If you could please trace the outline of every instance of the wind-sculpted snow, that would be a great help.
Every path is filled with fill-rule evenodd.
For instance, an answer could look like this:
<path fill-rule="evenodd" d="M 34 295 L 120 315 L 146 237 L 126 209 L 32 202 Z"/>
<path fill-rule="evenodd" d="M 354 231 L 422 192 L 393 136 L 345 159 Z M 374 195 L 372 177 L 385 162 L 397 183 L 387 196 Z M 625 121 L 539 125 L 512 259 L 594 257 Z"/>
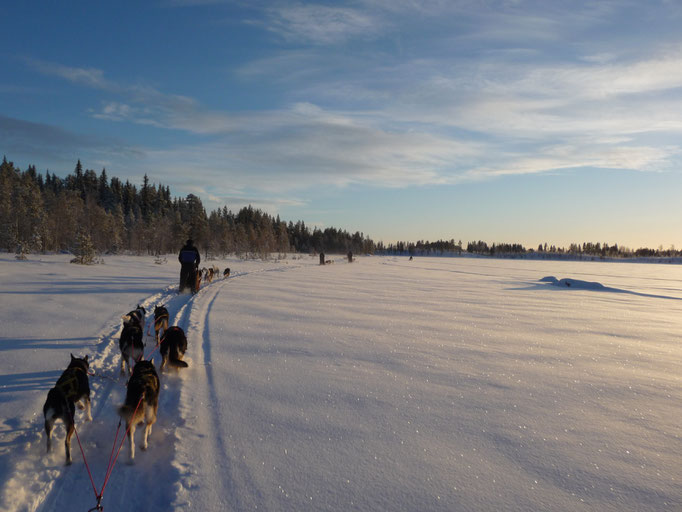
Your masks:
<path fill-rule="evenodd" d="M 284 510 L 499 511 L 510 510 L 596 511 L 682 510 L 681 383 L 681 333 L 682 267 L 670 265 L 437 258 L 358 258 L 357 262 L 320 266 L 315 258 L 265 262 L 232 260 L 215 264 L 232 267 L 232 278 L 216 280 L 194 296 L 174 294 L 179 265 L 153 265 L 153 258 L 109 257 L 105 266 L 77 267 L 56 255 L 21 262 L 0 255 L 3 332 L 0 347 L 0 400 L 3 406 L 0 449 L 1 510 L 86 510 L 94 506 L 93 492 L 77 445 L 73 442 L 74 465 L 64 467 L 63 427 L 57 428 L 54 453 L 46 457 L 42 418 L 43 400 L 68 361 L 68 353 L 91 355 L 94 422 L 85 424 L 77 411 L 77 424 L 97 486 L 101 484 L 125 390 L 117 368 L 120 316 L 139 303 L 149 308 L 163 302 L 188 336 L 187 368 L 162 374 L 160 413 L 146 452 L 138 451 L 134 465 L 128 465 L 125 445 L 103 499 L 104 510 Z"/>
<path fill-rule="evenodd" d="M 598 282 L 592 282 L 581 280 L 567 278 L 563 278 L 559 280 L 553 276 L 548 276 L 541 279 L 539 281 L 549 283 L 554 286 L 586 290 L 603 290 L 605 289 L 604 285 Z"/>

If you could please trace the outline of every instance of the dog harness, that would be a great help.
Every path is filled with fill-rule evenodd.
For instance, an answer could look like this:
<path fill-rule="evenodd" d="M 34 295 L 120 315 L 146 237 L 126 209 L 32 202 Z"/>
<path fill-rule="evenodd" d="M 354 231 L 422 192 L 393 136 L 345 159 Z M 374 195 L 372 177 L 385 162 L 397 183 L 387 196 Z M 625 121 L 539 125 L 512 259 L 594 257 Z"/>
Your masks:
<path fill-rule="evenodd" d="M 155 315 L 155 327 L 158 326 L 160 326 L 164 321 L 167 322 L 169 318 L 169 316 L 167 313 L 163 313 L 157 317 Z"/>
<path fill-rule="evenodd" d="M 66 370 L 58 380 L 55 386 L 67 399 L 75 401 L 79 394 L 79 386 L 78 377 L 75 372 L 76 370 L 85 371 L 81 368 L 73 367 Z"/>

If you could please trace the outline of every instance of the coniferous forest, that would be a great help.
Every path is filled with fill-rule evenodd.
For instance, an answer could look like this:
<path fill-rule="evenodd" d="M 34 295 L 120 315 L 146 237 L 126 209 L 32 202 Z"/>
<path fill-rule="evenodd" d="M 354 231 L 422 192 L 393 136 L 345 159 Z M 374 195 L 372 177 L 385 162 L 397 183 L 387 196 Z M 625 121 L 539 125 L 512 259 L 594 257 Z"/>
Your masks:
<path fill-rule="evenodd" d="M 177 252 L 187 238 L 192 238 L 205 255 L 222 256 L 229 254 L 250 257 L 266 257 L 274 253 L 337 253 L 413 255 L 460 255 L 464 253 L 498 257 L 526 257 L 588 259 L 647 257 L 652 258 L 679 258 L 682 253 L 674 248 L 640 248 L 635 250 L 609 243 L 573 243 L 567 248 L 544 244 L 527 250 L 522 244 L 470 242 L 464 247 L 462 241 L 449 240 L 385 243 L 376 243 L 361 232 L 350 233 L 332 227 L 322 230 L 316 227 L 311 230 L 303 221 L 287 222 L 250 206 L 242 208 L 235 214 L 225 206 L 207 214 L 199 196 L 190 194 L 183 198 L 172 197 L 168 186 L 150 184 L 148 177 L 144 176 L 140 187 L 115 177 L 109 177 L 104 169 L 98 174 L 92 170 L 84 170 L 79 160 L 73 173 L 62 179 L 46 170 L 44 175 L 31 165 L 23 172 L 4 156 L 0 169 L 0 250 L 19 253 L 67 251 L 77 253 L 85 247 L 100 254 L 128 252 L 157 255 Z"/>
<path fill-rule="evenodd" d="M 79 160 L 73 173 L 64 178 L 46 172 L 44 176 L 32 165 L 22 172 L 4 157 L 0 169 L 0 249 L 10 252 L 75 252 L 86 243 L 99 253 L 129 252 L 156 255 L 177 252 L 188 238 L 192 238 L 203 253 L 215 256 L 233 253 L 242 256 L 262 256 L 286 252 L 373 253 L 375 244 L 360 232 L 352 234 L 335 228 L 311 229 L 302 221 L 288 223 L 249 206 L 234 213 L 226 207 L 207 213 L 199 197 L 191 194 L 184 198 L 172 197 L 169 187 L 150 183 L 145 174 L 141 187 L 107 175 L 105 168 L 98 174 L 92 170 L 84 170 Z"/>

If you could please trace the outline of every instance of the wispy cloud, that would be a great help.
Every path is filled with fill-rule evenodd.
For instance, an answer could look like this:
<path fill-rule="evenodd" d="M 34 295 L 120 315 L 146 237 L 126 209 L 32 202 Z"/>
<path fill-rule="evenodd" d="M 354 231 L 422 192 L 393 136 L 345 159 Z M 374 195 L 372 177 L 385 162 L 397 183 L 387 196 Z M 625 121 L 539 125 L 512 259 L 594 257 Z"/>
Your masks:
<path fill-rule="evenodd" d="M 71 67 L 55 63 L 43 61 L 35 59 L 25 59 L 28 65 L 37 71 L 46 75 L 51 75 L 60 77 L 73 83 L 93 88 L 115 92 L 120 89 L 117 85 L 105 79 L 103 70 L 93 68 L 87 68 Z"/>
<path fill-rule="evenodd" d="M 168 129 L 182 130 L 199 134 L 218 133 L 235 129 L 235 124 L 226 112 L 213 112 L 205 108 L 195 99 L 181 95 L 164 93 L 153 87 L 137 84 L 122 84 L 106 78 L 103 69 L 70 67 L 59 64 L 35 60 L 28 60 L 29 65 L 34 69 L 46 75 L 55 76 L 84 87 L 100 90 L 123 99 L 123 101 L 105 100 L 99 108 L 90 108 L 89 112 L 95 118 L 113 121 L 126 121 Z"/>
<path fill-rule="evenodd" d="M 343 42 L 351 38 L 373 38 L 375 33 L 379 30 L 381 21 L 366 11 L 347 7 L 339 7 L 316 4 L 296 3 L 271 7 L 266 10 L 268 16 L 266 28 L 282 36 L 287 40 L 320 44 L 329 44 Z"/>
<path fill-rule="evenodd" d="M 647 92 L 677 88 L 682 78 L 665 70 L 679 62 L 675 55 L 622 65 L 586 63 L 582 66 L 518 67 L 497 63 L 471 64 L 471 74 L 449 76 L 433 62 L 423 61 L 380 70 L 384 77 L 372 77 L 375 83 L 366 85 L 368 92 L 383 80 L 401 84 L 391 99 L 374 97 L 369 101 L 374 108 L 342 110 L 325 108 L 315 103 L 299 102 L 277 110 L 236 113 L 209 110 L 190 97 L 166 94 L 149 87 L 113 85 L 100 73 L 92 73 L 99 79 L 83 83 L 117 92 L 128 100 L 107 102 L 92 116 L 105 120 L 135 123 L 211 136 L 213 140 L 169 149 L 146 148 L 144 162 L 148 169 L 180 176 L 190 167 L 208 183 L 229 182 L 222 195 L 232 195 L 252 189 L 272 194 L 306 189 L 313 186 L 362 184 L 389 187 L 452 183 L 504 175 L 537 173 L 584 167 L 603 167 L 640 170 L 663 170 L 679 157 L 679 147 L 644 144 L 632 138 L 641 133 L 659 130 L 682 132 L 682 122 L 670 105 L 647 102 Z M 306 93 L 325 102 L 324 80 Z M 356 81 L 347 85 L 356 99 L 363 84 Z M 409 70 L 421 69 L 417 77 L 408 77 Z"/>
<path fill-rule="evenodd" d="M 41 147 L 46 151 L 50 152 L 60 148 L 67 153 L 81 147 L 91 147 L 95 145 L 94 137 L 77 135 L 61 128 L 41 123 L 36 123 L 4 116 L 0 116 L 0 138 L 4 150 L 10 154 L 17 153 L 25 153 Z"/>
<path fill-rule="evenodd" d="M 51 168 L 58 167 L 69 169 L 74 165 L 77 159 L 88 157 L 92 164 L 105 165 L 113 160 L 118 161 L 122 159 L 136 160 L 143 157 L 143 151 L 118 140 L 106 139 L 88 134 L 80 134 L 49 124 L 32 122 L 0 115 L 0 149 L 8 155 L 16 155 L 25 159 L 30 163 L 36 164 L 40 162 Z"/>
<path fill-rule="evenodd" d="M 259 129 L 246 118 L 240 132 L 210 143 L 151 152 L 150 157 L 155 167 L 172 168 L 174 161 L 197 170 L 210 181 L 223 180 L 236 190 L 258 189 L 270 192 L 294 191 L 322 185 L 344 186 L 357 183 L 394 187 L 441 182 L 450 179 L 440 172 L 455 165 L 457 161 L 472 158 L 479 149 L 470 144 L 465 144 L 426 133 L 395 133 L 358 123 L 344 114 L 324 111 L 312 105 L 298 105 L 286 113 L 271 113 L 265 124 L 266 129 Z"/>
<path fill-rule="evenodd" d="M 132 123 L 193 134 L 192 142 L 171 148 L 146 147 L 144 163 L 147 168 L 167 172 L 190 188 L 192 179 L 222 184 L 218 197 L 238 197 L 256 190 L 271 197 L 316 186 L 366 184 L 384 187 L 404 187 L 487 179 L 502 175 L 553 172 L 564 169 L 601 167 L 645 171 L 669 170 L 680 161 L 680 145 L 673 140 L 682 130 L 682 48 L 652 45 L 637 52 L 607 45 L 582 45 L 579 40 L 550 55 L 547 48 L 572 40 L 568 34 L 587 34 L 615 24 L 623 12 L 623 2 L 600 2 L 598 6 L 565 7 L 540 2 L 493 1 L 485 3 L 465 1 L 360 0 L 342 6 L 301 2 L 257 3 L 253 9 L 261 9 L 260 26 L 278 35 L 279 48 L 230 72 L 243 83 L 275 83 L 270 110 L 225 111 L 188 96 L 171 94 L 154 87 L 111 80 L 103 70 L 31 61 L 33 69 L 104 93 L 101 103 L 89 111 L 94 118 L 109 122 Z M 379 47 L 346 56 L 343 44 L 377 38 L 395 44 L 396 50 Z M 434 33 L 409 32 L 412 21 L 433 27 Z M 652 140 L 651 134 L 659 134 L 665 143 Z M 405 39 L 411 44 L 407 52 L 402 45 Z M 191 179 L 183 178 L 193 168 Z"/>

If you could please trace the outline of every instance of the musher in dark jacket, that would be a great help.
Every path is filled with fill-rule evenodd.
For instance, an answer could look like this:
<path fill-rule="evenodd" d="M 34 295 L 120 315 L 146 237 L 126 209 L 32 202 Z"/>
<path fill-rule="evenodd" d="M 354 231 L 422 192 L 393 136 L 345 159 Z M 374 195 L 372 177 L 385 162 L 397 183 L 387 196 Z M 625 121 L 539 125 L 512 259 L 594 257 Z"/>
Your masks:
<path fill-rule="evenodd" d="M 181 264 L 180 283 L 180 294 L 188 290 L 193 294 L 197 292 L 196 287 L 196 275 L 200 262 L 200 255 L 192 240 L 188 239 L 180 251 L 178 259 Z"/>

